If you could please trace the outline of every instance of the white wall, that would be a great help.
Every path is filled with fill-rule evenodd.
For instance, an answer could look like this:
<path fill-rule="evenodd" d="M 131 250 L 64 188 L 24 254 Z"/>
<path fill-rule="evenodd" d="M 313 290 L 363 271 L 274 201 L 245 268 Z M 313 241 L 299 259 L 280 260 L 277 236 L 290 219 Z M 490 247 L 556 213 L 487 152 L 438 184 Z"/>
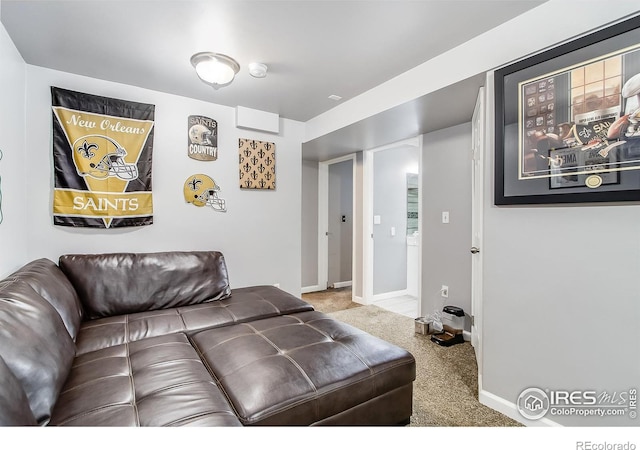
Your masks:
<path fill-rule="evenodd" d="M 27 65 L 26 115 L 29 129 L 24 150 L 28 158 L 30 189 L 27 226 L 27 259 L 47 257 L 55 261 L 61 254 L 74 253 L 127 252 L 185 250 L 221 250 L 226 257 L 232 288 L 258 284 L 279 284 L 284 289 L 294 294 L 300 294 L 301 196 L 301 142 L 304 124 L 282 119 L 281 133 L 277 135 L 236 129 L 233 108 L 143 89 Z M 146 227 L 102 230 L 53 226 L 51 211 L 52 173 L 50 85 L 93 94 L 155 104 L 155 127 L 153 165 L 154 224 Z M 276 142 L 276 191 L 240 190 L 238 178 L 238 140 L 242 137 Z M 202 162 L 188 158 L 186 152 L 187 117 L 192 114 L 205 115 L 218 121 L 219 156 L 216 162 Z M 188 176 L 201 172 L 212 176 L 221 187 L 220 197 L 226 200 L 228 213 L 218 213 L 209 208 L 198 208 L 184 202 L 183 185 Z"/>
<path fill-rule="evenodd" d="M 0 23 L 0 150 L 3 156 L 0 162 L 0 188 L 2 196 L 1 204 L 3 220 L 0 224 L 0 278 L 10 273 L 24 263 L 26 256 L 26 210 L 29 201 L 39 193 L 34 185 L 37 181 L 28 176 L 24 168 L 26 155 L 24 143 L 25 127 L 25 108 L 24 104 L 25 86 L 25 64 L 6 32 L 4 26 Z"/>
<path fill-rule="evenodd" d="M 469 317 L 471 313 L 471 200 L 471 124 L 467 123 L 423 135 L 422 200 L 423 229 L 422 282 L 422 312 L 426 315 L 437 311 L 441 312 L 444 305 L 452 305 L 461 307 Z M 440 297 L 441 285 L 449 286 L 449 298 Z M 449 224 L 442 224 L 442 211 L 449 211 Z M 465 327 L 470 332 L 470 324 L 468 320 Z"/>
<path fill-rule="evenodd" d="M 494 407 L 501 403 L 518 417 L 512 406 L 524 389 L 531 387 L 554 390 L 593 390 L 610 394 L 640 387 L 640 203 L 622 204 L 499 207 L 493 206 L 493 146 L 486 147 L 484 194 L 484 238 L 482 252 L 484 264 L 483 321 L 483 390 L 501 399 Z M 573 416 L 548 416 L 552 421 L 569 426 L 605 425 L 610 426 L 639 426 L 640 421 L 627 417 L 586 418 Z M 489 119 L 487 142 L 493 143 L 492 123 Z M 492 84 L 488 83 L 488 101 L 492 104 Z"/>

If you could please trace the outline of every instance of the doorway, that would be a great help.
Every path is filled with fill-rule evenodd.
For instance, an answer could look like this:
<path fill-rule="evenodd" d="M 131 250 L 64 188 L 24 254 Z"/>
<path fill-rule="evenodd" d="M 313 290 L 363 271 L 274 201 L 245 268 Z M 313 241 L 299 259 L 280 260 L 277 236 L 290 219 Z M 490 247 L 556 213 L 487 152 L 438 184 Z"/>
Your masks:
<path fill-rule="evenodd" d="M 421 217 L 419 213 L 421 177 L 421 136 L 364 152 L 365 178 L 364 200 L 365 206 L 365 251 L 365 295 L 366 303 L 370 303 L 403 315 L 416 318 L 420 313 Z"/>
<path fill-rule="evenodd" d="M 329 165 L 328 172 L 328 189 L 327 246 L 328 250 L 327 271 L 327 287 L 336 289 L 352 286 L 353 260 L 352 254 L 353 244 L 353 161 L 349 159 Z"/>
<path fill-rule="evenodd" d="M 355 264 L 355 239 L 357 227 L 359 226 L 355 212 L 356 208 L 356 154 L 352 154 L 318 163 L 318 287 L 322 290 L 329 288 L 348 288 L 356 285 L 357 279 Z M 355 297 L 353 288 L 350 297 Z"/>

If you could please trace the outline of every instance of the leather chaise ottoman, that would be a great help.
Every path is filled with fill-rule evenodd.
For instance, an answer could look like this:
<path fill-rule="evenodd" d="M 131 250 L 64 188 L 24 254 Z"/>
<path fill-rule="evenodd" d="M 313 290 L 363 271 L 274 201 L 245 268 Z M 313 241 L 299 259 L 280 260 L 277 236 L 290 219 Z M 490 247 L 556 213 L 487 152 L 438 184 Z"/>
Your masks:
<path fill-rule="evenodd" d="M 243 425 L 309 425 L 330 424 L 334 421 L 356 425 L 386 425 L 404 422 L 412 413 L 411 395 L 405 395 L 415 378 L 415 363 L 412 355 L 402 349 L 316 311 L 311 311 L 253 321 L 246 323 L 195 332 L 190 337 L 195 348 L 226 395 Z"/>

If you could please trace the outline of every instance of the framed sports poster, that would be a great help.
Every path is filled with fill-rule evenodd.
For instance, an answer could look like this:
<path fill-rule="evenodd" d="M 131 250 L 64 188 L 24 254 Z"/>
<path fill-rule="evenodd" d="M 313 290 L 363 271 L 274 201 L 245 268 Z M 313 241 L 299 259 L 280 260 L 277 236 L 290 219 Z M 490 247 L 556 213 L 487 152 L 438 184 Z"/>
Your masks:
<path fill-rule="evenodd" d="M 633 201 L 640 201 L 640 17 L 635 17 L 495 71 L 495 205 Z"/>

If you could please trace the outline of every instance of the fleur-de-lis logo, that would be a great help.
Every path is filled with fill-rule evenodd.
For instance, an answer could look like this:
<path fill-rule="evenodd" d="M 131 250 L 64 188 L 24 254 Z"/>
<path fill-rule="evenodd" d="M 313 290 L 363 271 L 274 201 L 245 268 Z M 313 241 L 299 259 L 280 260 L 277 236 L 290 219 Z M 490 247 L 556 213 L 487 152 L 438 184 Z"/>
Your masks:
<path fill-rule="evenodd" d="M 251 188 L 253 183 L 252 182 L 251 180 L 246 180 L 244 183 L 245 187 L 247 188 Z"/>
<path fill-rule="evenodd" d="M 240 153 L 239 158 L 239 164 L 242 164 L 244 161 L 245 159 Z"/>
<path fill-rule="evenodd" d="M 95 153 L 91 150 L 98 149 L 98 145 L 94 143 L 89 143 L 85 140 L 82 145 L 81 147 L 78 147 L 77 151 L 85 158 L 89 159 L 95 157 Z"/>
<path fill-rule="evenodd" d="M 264 177 L 266 180 L 270 180 L 274 177 L 273 176 L 270 172 L 267 172 L 264 176 Z"/>
<path fill-rule="evenodd" d="M 250 175 L 250 176 L 253 180 L 257 180 L 258 176 L 259 176 L 257 172 L 255 171 L 253 171 Z"/>
<path fill-rule="evenodd" d="M 271 149 L 273 145 L 270 143 L 266 142 L 264 145 L 264 147 L 267 151 L 271 150 Z"/>
<path fill-rule="evenodd" d="M 252 140 L 249 145 L 250 145 L 250 147 L 254 150 L 258 147 L 258 143 L 254 140 Z"/>
<path fill-rule="evenodd" d="M 257 168 L 257 170 L 261 173 L 263 173 L 266 169 L 264 165 L 260 164 Z"/>
<path fill-rule="evenodd" d="M 264 159 L 264 163 L 268 166 L 270 166 L 273 162 L 274 161 L 270 158 L 272 157 L 268 157 Z"/>
<path fill-rule="evenodd" d="M 244 177 L 244 173 L 241 169 L 239 172 L 239 177 L 241 181 Z"/>
<path fill-rule="evenodd" d="M 243 153 L 245 157 L 250 157 L 252 152 L 251 151 L 251 150 L 247 148 L 245 149 L 244 149 Z"/>
<path fill-rule="evenodd" d="M 245 172 L 249 172 L 251 169 L 251 165 L 248 163 L 246 163 L 246 164 L 242 166 Z"/>
<path fill-rule="evenodd" d="M 579 133 L 580 136 L 586 139 L 588 139 L 591 135 L 591 130 L 584 128 L 586 129 L 582 129 Z"/>
<path fill-rule="evenodd" d="M 259 183 L 258 182 L 260 188 L 264 188 L 267 184 L 267 182 L 263 180 L 260 180 Z"/>
<path fill-rule="evenodd" d="M 257 153 L 257 154 L 260 158 L 264 158 L 264 157 L 266 154 L 266 152 L 261 148 Z"/>
<path fill-rule="evenodd" d="M 198 179 L 195 177 L 191 180 L 190 180 L 188 184 L 191 190 L 195 191 L 197 190 L 199 185 L 202 184 L 202 180 Z"/>
<path fill-rule="evenodd" d="M 259 161 L 259 160 L 256 156 L 252 156 L 250 159 L 250 162 L 254 165 L 256 165 Z"/>

